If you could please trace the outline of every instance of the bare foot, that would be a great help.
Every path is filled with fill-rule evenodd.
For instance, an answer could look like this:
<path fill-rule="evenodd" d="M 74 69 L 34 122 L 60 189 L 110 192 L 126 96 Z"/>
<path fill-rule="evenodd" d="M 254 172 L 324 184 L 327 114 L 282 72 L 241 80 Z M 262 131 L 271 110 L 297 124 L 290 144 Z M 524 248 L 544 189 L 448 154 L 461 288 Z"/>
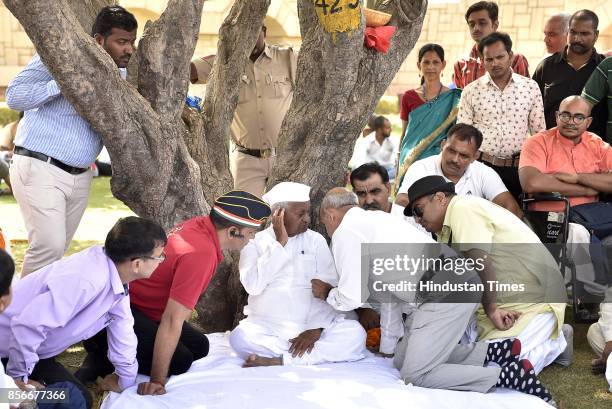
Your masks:
<path fill-rule="evenodd" d="M 591 365 L 591 369 L 593 374 L 595 375 L 604 374 L 606 371 L 606 362 L 604 361 L 600 358 L 592 360 Z"/>
<path fill-rule="evenodd" d="M 247 367 L 270 366 L 277 366 L 282 365 L 282 358 L 278 357 L 272 358 L 262 357 L 255 354 L 251 354 L 246 360 L 242 367 Z"/>

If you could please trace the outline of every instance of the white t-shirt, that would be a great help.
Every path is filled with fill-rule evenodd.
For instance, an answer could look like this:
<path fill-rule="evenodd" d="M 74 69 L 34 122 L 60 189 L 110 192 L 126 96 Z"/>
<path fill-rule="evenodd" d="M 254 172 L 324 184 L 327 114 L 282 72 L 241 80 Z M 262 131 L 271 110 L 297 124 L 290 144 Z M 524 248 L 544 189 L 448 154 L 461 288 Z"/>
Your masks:
<path fill-rule="evenodd" d="M 385 168 L 391 167 L 395 165 L 395 161 L 398 151 L 398 144 L 394 137 L 390 136 L 383 140 L 382 144 L 379 144 L 376 140 L 374 131 L 365 137 L 360 137 L 357 141 L 354 150 L 353 155 L 349 163 L 350 168 L 354 169 L 366 163 L 375 161 Z"/>
<path fill-rule="evenodd" d="M 458 195 L 471 195 L 483 198 L 491 201 L 498 195 L 508 190 L 498 174 L 490 167 L 477 161 L 473 161 L 466 169 L 464 174 L 455 186 L 455 190 Z M 418 180 L 426 176 L 437 175 L 444 177 L 441 167 L 441 153 L 415 162 L 408 169 L 397 193 L 407 193 L 410 186 Z M 447 181 L 451 180 L 445 177 Z"/>

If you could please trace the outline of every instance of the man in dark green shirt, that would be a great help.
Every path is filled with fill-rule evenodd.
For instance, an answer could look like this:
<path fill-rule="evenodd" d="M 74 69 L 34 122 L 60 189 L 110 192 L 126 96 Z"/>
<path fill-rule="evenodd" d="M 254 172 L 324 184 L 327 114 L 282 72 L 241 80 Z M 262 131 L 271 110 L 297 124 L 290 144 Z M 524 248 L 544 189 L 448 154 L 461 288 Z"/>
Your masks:
<path fill-rule="evenodd" d="M 599 64 L 588 80 L 582 92 L 582 96 L 593 105 L 597 105 L 601 102 L 606 103 L 607 98 L 607 120 L 606 135 L 599 135 L 609 143 L 612 142 L 612 57 L 608 57 Z"/>

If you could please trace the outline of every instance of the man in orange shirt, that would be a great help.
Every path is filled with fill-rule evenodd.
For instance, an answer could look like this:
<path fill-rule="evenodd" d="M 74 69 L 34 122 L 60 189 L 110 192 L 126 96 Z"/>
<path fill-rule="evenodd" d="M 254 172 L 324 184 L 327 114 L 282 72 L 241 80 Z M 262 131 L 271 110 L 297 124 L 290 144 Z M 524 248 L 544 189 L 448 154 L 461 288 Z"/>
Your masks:
<path fill-rule="evenodd" d="M 579 96 L 569 96 L 562 101 L 556 116 L 557 127 L 534 134 L 524 142 L 519 163 L 519 175 L 522 188 L 527 193 L 558 192 L 569 198 L 571 206 L 598 201 L 599 192 L 612 192 L 612 148 L 597 135 L 586 131 L 592 120 L 590 116 L 591 105 Z"/>
<path fill-rule="evenodd" d="M 519 176 L 522 188 L 527 193 L 536 193 L 557 192 L 569 198 L 571 206 L 599 201 L 599 193 L 612 193 L 612 147 L 598 136 L 586 130 L 592 121 L 591 114 L 591 105 L 580 96 L 569 96 L 562 101 L 556 114 L 557 127 L 537 133 L 525 140 L 521 153 L 519 167 Z M 594 294 L 602 294 L 602 290 L 593 283 L 595 275 L 588 249 L 590 234 L 584 226 L 570 222 L 568 234 L 568 243 L 575 244 L 569 248 L 569 255 L 574 261 L 578 278 Z M 540 203 L 536 210 L 557 210 L 560 208 L 550 204 Z"/>

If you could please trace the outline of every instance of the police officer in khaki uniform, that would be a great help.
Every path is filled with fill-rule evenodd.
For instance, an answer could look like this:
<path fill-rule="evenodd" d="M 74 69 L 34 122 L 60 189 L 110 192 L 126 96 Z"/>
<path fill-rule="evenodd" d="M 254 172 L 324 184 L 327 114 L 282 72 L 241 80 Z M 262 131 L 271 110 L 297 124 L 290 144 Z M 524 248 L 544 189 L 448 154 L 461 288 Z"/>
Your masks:
<path fill-rule="evenodd" d="M 232 139 L 236 146 L 231 155 L 231 169 L 234 179 L 234 189 L 247 191 L 260 198 L 264 192 L 266 182 L 271 173 L 275 158 L 278 136 L 282 122 L 292 100 L 296 69 L 297 53 L 291 48 L 283 48 L 265 43 L 266 27 L 263 26 L 241 79 L 241 84 L 239 100 L 231 126 Z M 206 83 L 216 56 L 212 55 L 207 57 L 197 58 L 191 62 L 190 79 L 192 83 Z"/>

